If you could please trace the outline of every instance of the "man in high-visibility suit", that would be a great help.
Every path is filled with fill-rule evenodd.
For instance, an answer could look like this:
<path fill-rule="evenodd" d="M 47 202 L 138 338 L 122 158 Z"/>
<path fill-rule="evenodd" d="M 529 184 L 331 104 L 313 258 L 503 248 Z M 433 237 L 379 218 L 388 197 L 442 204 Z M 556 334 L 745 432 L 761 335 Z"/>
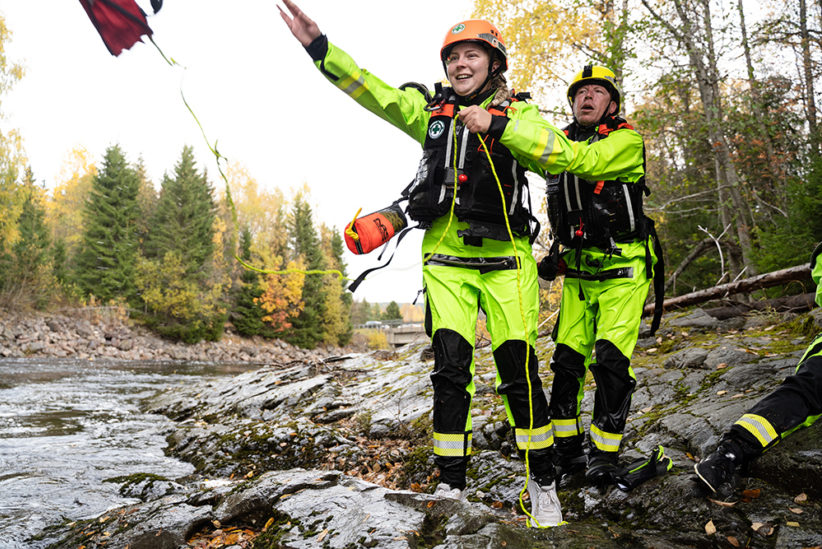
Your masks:
<path fill-rule="evenodd" d="M 778 388 L 755 404 L 748 412 L 738 419 L 722 437 L 716 450 L 694 465 L 696 474 L 708 489 L 725 497 L 731 494 L 735 485 L 736 473 L 738 469 L 778 443 L 798 429 L 812 425 L 822 414 L 822 332 L 815 338 L 800 360 L 794 374 L 786 378 Z M 813 251 L 811 259 L 812 279 L 817 285 L 815 302 L 822 307 L 822 242 Z"/>
<path fill-rule="evenodd" d="M 651 220 L 643 214 L 642 200 L 647 191 L 644 181 L 644 145 L 641 136 L 619 115 L 621 92 L 613 72 L 604 66 L 588 65 L 573 78 L 566 94 L 575 119 L 564 131 L 572 141 L 589 144 L 597 151 L 598 161 L 585 170 L 572 166 L 565 173 L 547 178 L 547 204 L 553 239 L 551 252 L 540 263 L 540 276 L 550 280 L 564 272 L 561 306 L 554 334 L 556 346 L 551 365 L 554 375 L 550 406 L 555 438 L 557 465 L 562 476 L 587 468 L 586 476 L 595 484 L 609 484 L 618 468 L 618 454 L 636 380 L 629 363 L 637 340 L 642 311 L 653 274 L 661 282 L 661 252 Z M 584 445 L 584 429 L 580 416 L 584 382 L 589 366 L 596 384 L 595 400 L 587 456 Z M 659 300 L 662 292 L 657 291 L 657 312 L 661 312 Z M 652 329 L 656 329 L 659 319 L 656 315 Z"/>

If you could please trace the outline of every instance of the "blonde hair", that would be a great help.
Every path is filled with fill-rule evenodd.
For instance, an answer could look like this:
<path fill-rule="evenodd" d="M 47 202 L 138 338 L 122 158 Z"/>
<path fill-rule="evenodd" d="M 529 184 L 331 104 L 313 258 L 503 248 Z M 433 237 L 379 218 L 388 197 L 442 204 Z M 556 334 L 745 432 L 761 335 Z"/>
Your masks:
<path fill-rule="evenodd" d="M 490 104 L 490 106 L 497 106 L 511 99 L 514 95 L 512 90 L 508 88 L 507 81 L 504 74 L 500 73 L 493 78 L 490 83 L 490 89 L 496 89 L 495 95 Z"/>

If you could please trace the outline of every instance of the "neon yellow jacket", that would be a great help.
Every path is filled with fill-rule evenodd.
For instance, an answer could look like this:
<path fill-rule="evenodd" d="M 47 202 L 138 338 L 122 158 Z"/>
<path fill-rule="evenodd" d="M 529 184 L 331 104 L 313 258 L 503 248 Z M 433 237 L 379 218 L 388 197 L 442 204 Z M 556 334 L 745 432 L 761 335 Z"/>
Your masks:
<path fill-rule="evenodd" d="M 506 146 L 519 163 L 527 169 L 543 176 L 547 173 L 559 173 L 572 170 L 582 177 L 594 173 L 606 173 L 614 167 L 613 150 L 609 147 L 572 142 L 565 135 L 563 131 L 553 126 L 542 118 L 536 105 L 521 102 L 506 111 L 509 120 L 499 142 Z M 418 90 L 411 88 L 403 90 L 390 86 L 366 70 L 359 67 L 349 55 L 329 42 L 324 56 L 314 62 L 327 79 L 362 106 L 406 133 L 423 146 L 431 113 L 424 109 L 428 102 Z M 453 219 L 447 233 L 437 248 L 437 253 L 466 257 L 488 257 L 513 255 L 512 243 L 485 239 L 482 247 L 466 247 L 456 231 L 467 228 L 467 224 Z M 448 223 L 447 215 L 435 221 L 424 237 L 423 252 L 430 252 L 438 243 Z M 519 257 L 531 258 L 531 248 L 526 237 L 515 237 Z M 489 99 L 480 106 L 487 107 Z"/>

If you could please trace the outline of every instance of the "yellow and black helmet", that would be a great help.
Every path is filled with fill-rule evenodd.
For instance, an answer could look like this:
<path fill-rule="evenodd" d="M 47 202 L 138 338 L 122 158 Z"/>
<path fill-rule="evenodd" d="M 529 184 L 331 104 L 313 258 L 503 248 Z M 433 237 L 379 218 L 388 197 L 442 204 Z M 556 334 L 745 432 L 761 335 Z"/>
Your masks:
<path fill-rule="evenodd" d="M 588 64 L 574 78 L 568 88 L 567 93 L 569 103 L 573 109 L 574 96 L 578 88 L 584 85 L 591 84 L 596 84 L 601 85 L 610 91 L 611 98 L 616 104 L 616 113 L 620 112 L 621 92 L 614 72 L 608 68 L 603 66 Z"/>

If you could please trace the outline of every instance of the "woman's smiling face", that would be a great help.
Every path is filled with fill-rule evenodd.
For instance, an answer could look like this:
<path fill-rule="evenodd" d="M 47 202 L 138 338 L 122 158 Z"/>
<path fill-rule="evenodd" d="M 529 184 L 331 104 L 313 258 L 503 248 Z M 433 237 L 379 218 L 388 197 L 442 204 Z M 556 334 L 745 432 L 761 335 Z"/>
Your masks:
<path fill-rule="evenodd" d="M 447 76 L 455 92 L 461 96 L 468 96 L 479 91 L 489 74 L 490 56 L 486 49 L 477 43 L 467 42 L 462 42 L 454 45 L 446 59 Z M 493 65 L 498 66 L 499 64 L 496 60 Z"/>

